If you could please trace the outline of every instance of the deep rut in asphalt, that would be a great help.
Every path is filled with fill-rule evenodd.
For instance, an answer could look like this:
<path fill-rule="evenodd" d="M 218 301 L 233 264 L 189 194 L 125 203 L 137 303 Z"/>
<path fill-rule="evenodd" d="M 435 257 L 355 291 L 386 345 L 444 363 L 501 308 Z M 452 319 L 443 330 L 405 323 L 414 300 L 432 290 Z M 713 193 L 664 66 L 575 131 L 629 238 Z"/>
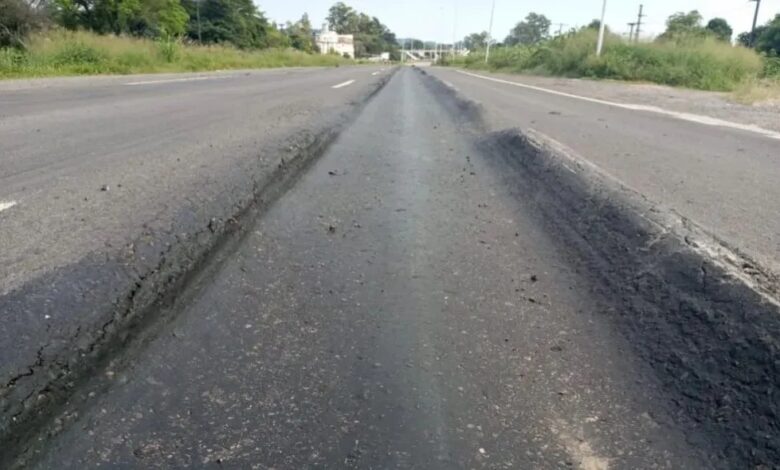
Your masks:
<path fill-rule="evenodd" d="M 41 468 L 56 464 L 67 469 L 94 465 L 179 467 L 215 464 L 233 466 L 365 468 L 740 468 L 778 463 L 776 378 L 778 325 L 776 307 L 697 252 L 687 241 L 640 213 L 630 195 L 592 174 L 572 171 L 517 129 L 493 133 L 484 127 L 479 105 L 462 100 L 443 85 L 415 71 L 402 70 L 290 192 L 277 201 L 212 277 L 198 284 L 179 315 L 124 363 L 110 364 L 99 374 L 111 383 L 73 409 L 79 414 L 31 456 Z"/>

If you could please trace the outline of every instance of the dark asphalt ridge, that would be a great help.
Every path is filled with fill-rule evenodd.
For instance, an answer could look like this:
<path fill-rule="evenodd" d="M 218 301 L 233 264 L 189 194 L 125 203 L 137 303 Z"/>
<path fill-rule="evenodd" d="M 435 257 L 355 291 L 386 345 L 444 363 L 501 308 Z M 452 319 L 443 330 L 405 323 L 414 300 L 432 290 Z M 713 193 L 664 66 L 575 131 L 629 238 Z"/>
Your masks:
<path fill-rule="evenodd" d="M 688 439 L 700 448 L 710 448 L 723 468 L 774 468 L 780 460 L 780 315 L 777 297 L 779 285 L 776 276 L 688 220 L 663 209 L 551 143 L 517 129 L 494 132 L 486 131 L 480 105 L 463 97 L 435 77 L 429 76 L 432 90 L 452 101 L 450 105 L 487 132 L 480 145 L 516 188 L 517 198 L 533 201 L 549 231 L 592 278 L 592 289 L 613 303 L 608 313 L 664 384 L 678 410 L 675 419 L 690 432 Z"/>
<path fill-rule="evenodd" d="M 145 230 L 141 236 L 124 247 L 93 255 L 40 277 L 0 297 L 0 311 L 3 315 L 0 331 L 9 341 L 15 341 L 18 348 L 3 350 L 2 369 L 4 375 L 0 384 L 0 468 L 18 447 L 68 399 L 79 384 L 96 366 L 124 348 L 126 342 L 176 297 L 176 293 L 229 241 L 240 235 L 243 225 L 248 224 L 288 187 L 311 162 L 322 153 L 338 134 L 359 112 L 362 106 L 383 87 L 390 75 L 381 78 L 367 95 L 353 101 L 348 111 L 310 124 L 310 128 L 300 129 L 275 147 L 281 162 L 272 172 L 264 169 L 247 176 L 248 186 L 234 188 L 203 208 L 211 217 L 203 226 L 196 214 L 184 210 L 171 222 L 169 231 Z M 51 319 L 44 329 L 38 327 L 43 318 Z"/>
<path fill-rule="evenodd" d="M 579 99 L 511 85 L 522 85 L 525 80 L 489 73 L 469 75 L 448 67 L 432 67 L 426 72 L 454 87 L 465 97 L 484 104 L 484 118 L 492 131 L 510 128 L 532 129 L 574 150 L 608 174 L 662 206 L 673 210 L 735 247 L 775 273 L 780 273 L 780 217 L 780 174 L 777 170 L 778 141 L 756 132 L 707 124 L 706 111 L 698 123 L 639 109 L 634 110 L 588 101 L 589 85 L 583 82 L 580 90 L 571 90 Z M 610 100 L 630 106 L 634 97 L 621 95 L 619 85 Z M 677 103 L 694 112 L 701 103 L 693 95 L 689 104 Z M 492 82 L 493 78 L 506 79 L 506 83 Z"/>
<path fill-rule="evenodd" d="M 777 420 L 778 312 L 769 290 L 753 290 L 756 282 L 706 250 L 715 240 L 560 150 L 518 130 L 493 131 L 485 126 L 479 105 L 463 99 L 437 80 L 404 70 L 376 97 L 315 166 L 261 218 L 222 266 L 207 265 L 210 275 L 189 284 L 176 316 L 128 351 L 82 387 L 26 457 L 39 458 L 38 468 L 134 467 L 411 468 L 774 468 L 779 461 Z"/>

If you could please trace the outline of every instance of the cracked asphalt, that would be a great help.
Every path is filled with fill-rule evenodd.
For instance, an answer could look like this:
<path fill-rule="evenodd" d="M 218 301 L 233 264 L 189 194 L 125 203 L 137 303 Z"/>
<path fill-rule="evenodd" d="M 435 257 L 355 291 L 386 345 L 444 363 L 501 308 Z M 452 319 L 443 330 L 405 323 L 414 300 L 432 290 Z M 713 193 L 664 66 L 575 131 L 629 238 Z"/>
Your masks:
<path fill-rule="evenodd" d="M 593 274 L 551 235 L 533 196 L 519 197 L 510 171 L 476 144 L 468 120 L 454 112 L 425 84 L 426 77 L 409 69 L 400 70 L 299 182 L 270 207 L 226 260 L 191 283 L 178 315 L 149 334 L 129 354 L 102 367 L 59 416 L 40 445 L 32 445 L 23 463 L 36 468 L 575 468 L 716 468 L 724 466 L 691 427 L 677 419 L 679 410 L 656 374 L 607 314 L 622 306 L 593 288 Z"/>
<path fill-rule="evenodd" d="M 39 408 L 67 396 L 81 374 L 107 350 L 120 349 L 130 320 L 143 317 L 151 303 L 180 280 L 235 224 L 236 216 L 263 204 L 325 145 L 393 71 L 374 66 L 325 69 L 291 69 L 195 74 L 3 81 L 0 86 L 0 359 L 0 441 L 21 439 L 17 423 L 28 420 L 22 414 L 40 415 Z M 353 80 L 349 87 L 332 88 L 348 79 Z"/>

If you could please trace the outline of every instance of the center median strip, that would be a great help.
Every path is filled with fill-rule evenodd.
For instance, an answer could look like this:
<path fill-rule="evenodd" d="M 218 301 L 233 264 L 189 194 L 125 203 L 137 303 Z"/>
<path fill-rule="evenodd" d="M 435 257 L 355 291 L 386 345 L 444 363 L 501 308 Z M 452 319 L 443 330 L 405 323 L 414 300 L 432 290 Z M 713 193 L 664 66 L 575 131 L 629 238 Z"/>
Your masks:
<path fill-rule="evenodd" d="M 2 212 L 13 207 L 17 205 L 17 201 L 0 201 L 0 212 Z"/>
<path fill-rule="evenodd" d="M 355 83 L 356 80 L 352 79 L 354 80 L 349 80 L 338 84 L 331 87 L 334 89 L 337 89 L 345 87 Z"/>
<path fill-rule="evenodd" d="M 144 81 L 137 81 L 124 83 L 124 85 L 129 86 L 153 85 L 157 84 L 178 83 L 182 82 L 199 81 L 221 79 L 232 78 L 232 74 L 231 76 L 208 76 L 188 77 L 169 79 L 148 80 Z"/>

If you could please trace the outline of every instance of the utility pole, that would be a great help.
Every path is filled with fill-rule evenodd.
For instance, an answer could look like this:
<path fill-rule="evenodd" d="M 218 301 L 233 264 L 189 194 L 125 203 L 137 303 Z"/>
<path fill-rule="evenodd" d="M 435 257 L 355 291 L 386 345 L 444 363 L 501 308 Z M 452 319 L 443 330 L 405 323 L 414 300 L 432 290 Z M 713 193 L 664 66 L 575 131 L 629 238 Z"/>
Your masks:
<path fill-rule="evenodd" d="M 607 0 L 603 0 L 600 28 L 597 47 L 597 56 L 600 56 L 602 52 L 604 42 L 605 28 L 606 28 L 605 21 L 606 8 L 607 4 Z"/>
<path fill-rule="evenodd" d="M 638 16 L 636 26 L 636 33 L 635 42 L 639 44 L 642 22 L 642 20 L 646 15 L 643 14 L 643 5 L 641 4 L 640 3 Z"/>
<path fill-rule="evenodd" d="M 749 0 L 756 2 L 756 6 L 752 25 L 751 36 L 751 46 L 755 46 L 756 36 L 756 30 L 761 0 Z"/>
<path fill-rule="evenodd" d="M 487 64 L 489 59 L 490 49 L 491 44 L 492 40 L 492 31 L 494 16 L 495 4 L 495 0 L 493 0 L 491 10 L 490 20 L 487 41 L 487 45 L 485 57 L 485 63 Z"/>
<path fill-rule="evenodd" d="M 630 27 L 629 39 L 629 43 L 634 41 L 634 33 L 635 27 L 637 23 L 633 22 L 628 23 L 628 24 Z"/>
<path fill-rule="evenodd" d="M 563 23 L 558 23 L 557 25 L 559 26 L 558 30 L 557 35 L 560 36 L 562 35 L 563 27 L 568 25 Z"/>

